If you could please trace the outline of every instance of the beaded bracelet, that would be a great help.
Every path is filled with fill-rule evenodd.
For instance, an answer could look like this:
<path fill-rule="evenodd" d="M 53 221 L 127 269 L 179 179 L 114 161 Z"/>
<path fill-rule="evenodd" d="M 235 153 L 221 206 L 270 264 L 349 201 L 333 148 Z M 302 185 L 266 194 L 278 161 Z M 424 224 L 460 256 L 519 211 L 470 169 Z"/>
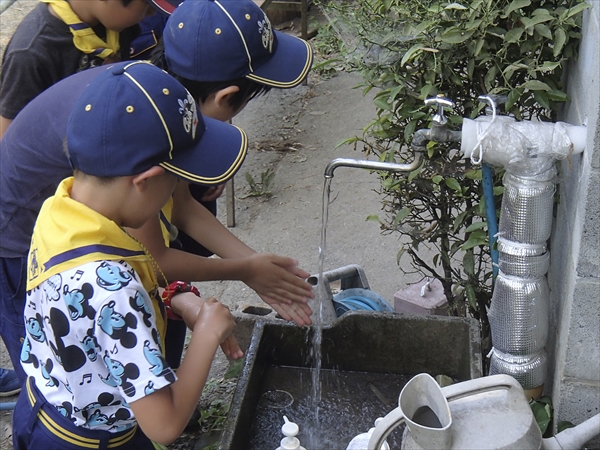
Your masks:
<path fill-rule="evenodd" d="M 184 320 L 172 310 L 171 305 L 172 297 L 178 293 L 191 292 L 200 298 L 200 293 L 196 287 L 192 285 L 182 281 L 177 281 L 168 285 L 165 289 L 162 294 L 162 298 L 166 311 L 168 319 L 180 320 Z"/>

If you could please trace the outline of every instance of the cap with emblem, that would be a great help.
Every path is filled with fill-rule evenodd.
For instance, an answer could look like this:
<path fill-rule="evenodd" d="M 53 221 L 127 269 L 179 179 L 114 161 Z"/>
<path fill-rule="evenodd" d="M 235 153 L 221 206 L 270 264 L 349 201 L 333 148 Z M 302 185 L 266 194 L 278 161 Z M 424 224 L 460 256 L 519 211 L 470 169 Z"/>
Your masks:
<path fill-rule="evenodd" d="M 313 58 L 312 50 L 308 42 L 299 38 L 274 30 L 264 11 L 251 0 L 186 0 L 169 17 L 163 35 L 166 60 L 172 72 L 186 79 L 205 82 L 232 80 L 245 77 L 264 85 L 280 88 L 291 88 L 300 84 L 309 73 Z"/>
<path fill-rule="evenodd" d="M 162 70 L 146 62 L 134 61 L 107 66 L 106 70 L 91 81 L 76 102 L 70 115 L 67 127 L 67 147 L 73 168 L 90 175 L 101 177 L 111 177 L 136 175 L 158 165 L 187 181 L 203 184 L 220 184 L 232 177 L 242 164 L 247 152 L 247 137 L 241 128 L 199 115 L 195 102 L 189 93 L 179 82 Z"/>

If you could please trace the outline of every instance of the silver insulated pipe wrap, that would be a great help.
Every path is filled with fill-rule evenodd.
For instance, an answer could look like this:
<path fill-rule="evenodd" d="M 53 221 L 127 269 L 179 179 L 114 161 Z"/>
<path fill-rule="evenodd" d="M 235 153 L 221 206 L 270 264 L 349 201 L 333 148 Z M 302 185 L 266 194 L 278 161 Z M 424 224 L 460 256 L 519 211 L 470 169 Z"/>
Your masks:
<path fill-rule="evenodd" d="M 533 389 L 544 384 L 547 370 L 547 359 L 545 349 L 548 334 L 549 312 L 549 289 L 546 276 L 549 266 L 549 253 L 547 249 L 547 241 L 551 235 L 556 172 L 552 158 L 541 155 L 535 158 L 523 159 L 508 165 L 503 179 L 504 189 L 498 231 L 498 263 L 499 273 L 495 281 L 491 304 L 488 314 L 491 329 L 493 349 L 490 354 L 490 374 L 508 374 L 517 379 L 525 389 Z"/>

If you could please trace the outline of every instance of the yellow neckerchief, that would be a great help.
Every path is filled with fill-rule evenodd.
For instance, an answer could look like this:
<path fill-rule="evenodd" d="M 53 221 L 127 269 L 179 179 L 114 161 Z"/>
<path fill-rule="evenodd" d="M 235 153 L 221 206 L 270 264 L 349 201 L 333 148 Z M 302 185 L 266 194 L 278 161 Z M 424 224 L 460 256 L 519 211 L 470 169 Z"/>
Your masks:
<path fill-rule="evenodd" d="M 117 54 L 120 46 L 119 41 L 119 32 L 106 29 L 107 37 L 106 42 L 99 38 L 90 26 L 82 21 L 73 11 L 67 0 L 40 0 L 41 2 L 50 4 L 53 10 L 65 24 L 69 26 L 70 30 L 73 35 L 73 40 L 75 47 L 84 53 L 99 57 L 105 59 Z"/>
<path fill-rule="evenodd" d="M 73 177 L 63 180 L 57 189 L 56 194 L 45 201 L 41 209 L 34 228 L 28 260 L 27 275 L 27 291 L 31 290 L 53 275 L 94 261 L 125 261 L 135 270 L 152 301 L 159 333 L 164 339 L 166 328 L 164 309 L 158 291 L 157 275 L 154 270 L 160 271 L 156 263 L 137 240 L 133 238 L 114 222 L 82 204 L 71 199 L 70 192 L 73 185 Z"/>

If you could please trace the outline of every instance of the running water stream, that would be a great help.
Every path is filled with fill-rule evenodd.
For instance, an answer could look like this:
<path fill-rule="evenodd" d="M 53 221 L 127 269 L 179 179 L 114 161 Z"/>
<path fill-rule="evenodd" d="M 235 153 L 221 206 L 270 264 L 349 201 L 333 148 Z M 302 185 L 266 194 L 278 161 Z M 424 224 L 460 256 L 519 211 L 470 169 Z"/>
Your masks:
<path fill-rule="evenodd" d="M 312 345 L 310 354 L 313 360 L 311 398 L 311 405 L 313 413 L 312 425 L 308 433 L 309 438 L 307 444 L 309 449 L 319 449 L 319 444 L 317 441 L 319 433 L 319 410 L 321 399 L 321 369 L 322 359 L 321 348 L 323 324 L 323 302 L 328 300 L 328 291 L 325 286 L 326 280 L 323 279 L 324 266 L 324 262 L 326 251 L 326 233 L 328 218 L 328 212 L 332 177 L 331 179 L 326 177 L 324 183 L 322 205 L 322 221 L 321 238 L 319 250 L 318 269 L 318 282 L 316 288 L 316 295 L 318 310 L 313 312 L 313 332 Z"/>

